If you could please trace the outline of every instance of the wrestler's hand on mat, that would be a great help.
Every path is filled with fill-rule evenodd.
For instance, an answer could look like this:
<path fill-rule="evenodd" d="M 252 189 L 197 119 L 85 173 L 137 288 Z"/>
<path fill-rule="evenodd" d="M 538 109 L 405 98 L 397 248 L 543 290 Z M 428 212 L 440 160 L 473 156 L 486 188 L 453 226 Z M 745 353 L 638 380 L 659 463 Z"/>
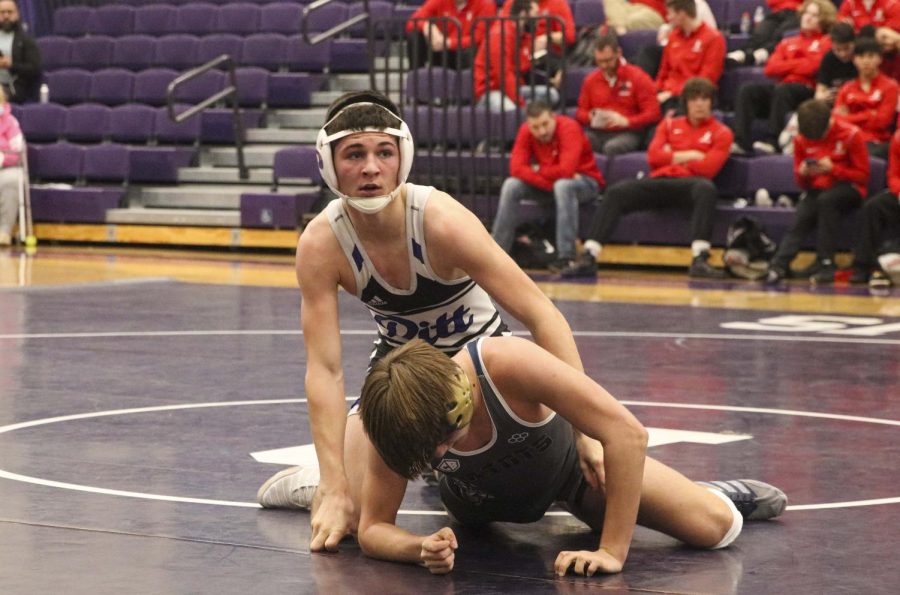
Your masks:
<path fill-rule="evenodd" d="M 555 562 L 555 569 L 558 576 L 564 576 L 571 566 L 576 575 L 592 576 L 598 572 L 611 574 L 621 572 L 624 564 L 603 548 L 596 551 L 561 551 Z"/>
<path fill-rule="evenodd" d="M 583 474 L 586 480 L 591 487 L 598 491 L 603 491 L 603 486 L 605 482 L 604 460 L 604 456 L 602 444 L 598 441 L 579 433 L 576 438 L 575 444 L 579 459 L 580 466 Z"/>
<path fill-rule="evenodd" d="M 458 545 L 455 535 L 450 527 L 444 527 L 435 533 L 425 538 L 422 544 L 420 556 L 423 565 L 433 574 L 444 574 L 448 573 L 453 569 L 455 557 L 455 551 Z"/>
<path fill-rule="evenodd" d="M 322 551 L 336 552 L 339 548 L 339 543 L 344 537 L 353 532 L 352 520 L 353 516 L 353 503 L 348 493 L 339 491 L 328 494 L 320 485 L 314 497 L 311 525 L 312 533 L 310 544 L 310 549 L 315 552 Z"/>

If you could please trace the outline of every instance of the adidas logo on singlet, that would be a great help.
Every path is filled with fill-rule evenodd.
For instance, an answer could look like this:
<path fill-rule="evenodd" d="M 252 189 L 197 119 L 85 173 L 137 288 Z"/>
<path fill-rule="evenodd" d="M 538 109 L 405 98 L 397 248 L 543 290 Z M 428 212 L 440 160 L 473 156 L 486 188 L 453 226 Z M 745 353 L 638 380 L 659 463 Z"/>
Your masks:
<path fill-rule="evenodd" d="M 383 306 L 387 304 L 387 302 L 377 296 L 374 296 L 374 297 L 369 300 L 368 300 L 367 304 L 372 306 L 375 307 Z"/>

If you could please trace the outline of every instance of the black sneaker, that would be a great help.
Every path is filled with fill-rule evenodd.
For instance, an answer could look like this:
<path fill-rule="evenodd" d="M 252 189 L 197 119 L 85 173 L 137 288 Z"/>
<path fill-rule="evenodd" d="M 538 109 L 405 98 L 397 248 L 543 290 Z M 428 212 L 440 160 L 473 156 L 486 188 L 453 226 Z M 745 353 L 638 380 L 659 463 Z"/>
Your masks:
<path fill-rule="evenodd" d="M 870 270 L 867 268 L 853 267 L 849 279 L 849 283 L 854 284 L 864 284 L 868 283 L 870 276 Z"/>
<path fill-rule="evenodd" d="M 741 479 L 724 481 L 696 482 L 701 485 L 717 490 L 725 494 L 734 504 L 745 520 L 766 520 L 780 516 L 786 507 L 788 499 L 784 492 L 776 487 L 757 480 Z"/>
<path fill-rule="evenodd" d="M 546 265 L 546 268 L 550 271 L 554 273 L 559 273 L 569 265 L 573 261 L 569 258 L 558 258 L 553 260 Z"/>
<path fill-rule="evenodd" d="M 576 258 L 575 260 L 569 261 L 567 265 L 559 271 L 561 276 L 567 278 L 595 277 L 598 269 L 598 266 L 595 258 L 592 254 L 585 252 Z"/>
<path fill-rule="evenodd" d="M 765 284 L 770 285 L 775 285 L 779 283 L 784 279 L 785 275 L 785 270 L 777 266 L 770 266 L 767 272 L 765 279 Z"/>
<path fill-rule="evenodd" d="M 823 260 L 820 264 L 819 270 L 809 278 L 812 283 L 824 285 L 833 283 L 835 278 L 836 268 L 834 264 L 831 260 Z"/>
<path fill-rule="evenodd" d="M 705 278 L 722 279 L 727 275 L 724 269 L 714 267 L 708 263 L 709 256 L 708 252 L 704 252 L 694 257 L 689 269 L 689 276 L 696 278 Z"/>

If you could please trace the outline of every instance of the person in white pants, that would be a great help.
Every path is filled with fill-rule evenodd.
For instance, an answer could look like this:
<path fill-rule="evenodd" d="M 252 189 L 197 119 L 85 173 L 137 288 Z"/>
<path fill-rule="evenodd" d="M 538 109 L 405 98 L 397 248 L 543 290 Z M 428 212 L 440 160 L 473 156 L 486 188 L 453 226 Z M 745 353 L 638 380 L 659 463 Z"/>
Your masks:
<path fill-rule="evenodd" d="M 2 154 L 2 164 L 0 164 L 0 246 L 10 246 L 12 239 L 12 231 L 18 215 L 18 204 L 22 173 L 20 165 L 21 153 L 24 142 L 23 136 L 18 122 L 11 112 L 11 107 L 7 100 L 4 90 L 0 86 L 0 154 Z"/>

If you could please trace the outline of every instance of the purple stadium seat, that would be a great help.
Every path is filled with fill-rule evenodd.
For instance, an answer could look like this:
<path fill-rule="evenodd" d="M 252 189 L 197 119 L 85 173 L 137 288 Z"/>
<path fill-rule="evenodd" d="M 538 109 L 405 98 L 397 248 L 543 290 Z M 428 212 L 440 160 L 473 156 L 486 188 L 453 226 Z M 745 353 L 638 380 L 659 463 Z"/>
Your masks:
<path fill-rule="evenodd" d="M 269 71 L 263 68 L 257 67 L 238 67 L 235 72 L 238 102 L 242 106 L 256 107 L 265 105 L 268 101 L 268 85 Z"/>
<path fill-rule="evenodd" d="M 169 83 L 177 77 L 179 73 L 174 70 L 166 68 L 152 68 L 140 72 L 135 75 L 133 98 L 134 102 L 158 106 L 166 103 L 166 94 Z"/>
<path fill-rule="evenodd" d="M 714 180 L 719 196 L 735 197 L 744 196 L 750 159 L 745 157 L 731 156 L 726 162 Z"/>
<path fill-rule="evenodd" d="M 198 64 L 197 51 L 199 40 L 197 36 L 185 34 L 174 34 L 161 37 L 157 39 L 156 51 L 154 64 L 159 67 L 181 70 L 189 68 Z"/>
<path fill-rule="evenodd" d="M 311 72 L 320 72 L 330 65 L 331 59 L 331 49 L 332 41 L 328 40 L 312 46 L 305 42 L 300 34 L 288 38 L 287 50 L 287 54 L 286 58 L 288 66 L 292 71 Z"/>
<path fill-rule="evenodd" d="M 348 9 L 347 5 L 336 2 L 322 7 L 310 13 L 307 18 L 308 28 L 308 32 L 321 32 L 326 31 L 337 25 L 341 24 L 347 20 Z"/>
<path fill-rule="evenodd" d="M 276 33 L 261 33 L 249 36 L 244 39 L 240 63 L 249 66 L 256 66 L 273 70 L 277 70 L 286 63 L 287 49 L 288 40 L 286 36 Z"/>
<path fill-rule="evenodd" d="M 455 138 L 459 138 L 462 128 L 462 113 L 457 109 L 444 110 L 438 107 L 423 105 L 405 106 L 403 110 L 404 120 L 409 127 L 417 146 L 423 146 L 448 143 L 447 134 L 451 130 Z"/>
<path fill-rule="evenodd" d="M 169 144 L 190 144 L 194 143 L 199 139 L 201 120 L 199 116 L 194 116 L 180 123 L 176 123 L 170 119 L 167 108 L 159 108 L 154 118 L 155 136 L 158 142 Z M 179 112 L 184 110 L 186 106 L 176 106 L 176 111 Z"/>
<path fill-rule="evenodd" d="M 719 29 L 723 30 L 727 29 L 728 11 L 730 0 L 716 0 L 707 3 L 709 6 L 717 24 Z M 741 14 L 738 14 L 738 24 L 740 21 Z"/>
<path fill-rule="evenodd" d="M 118 105 L 130 102 L 132 99 L 135 74 L 129 71 L 119 68 L 111 68 L 98 71 L 93 74 L 89 94 L 89 100 L 95 102 L 110 106 Z"/>
<path fill-rule="evenodd" d="M 510 144 L 514 140 L 519 128 L 516 111 L 509 111 L 502 114 L 493 114 L 478 108 L 474 112 L 466 106 L 462 111 L 462 128 L 459 133 L 461 140 L 468 145 L 473 146 L 484 140 L 496 141 L 500 140 Z"/>
<path fill-rule="evenodd" d="M 276 2 L 262 6 L 260 18 L 260 31 L 264 32 L 279 33 L 287 35 L 295 34 L 299 33 L 300 21 L 302 10 L 302 6 L 295 2 Z"/>
<path fill-rule="evenodd" d="M 296 229 L 303 214 L 309 212 L 318 199 L 319 192 L 297 194 L 253 193 L 240 194 L 240 203 L 241 227 L 276 229 Z"/>
<path fill-rule="evenodd" d="M 177 7 L 175 25 L 173 32 L 178 32 L 189 33 L 197 35 L 202 35 L 214 32 L 216 27 L 219 8 L 215 5 L 205 2 L 199 2 Z"/>
<path fill-rule="evenodd" d="M 35 157 L 29 156 L 30 174 L 39 180 L 70 181 L 77 180 L 81 175 L 84 151 L 83 147 L 65 142 L 60 142 L 41 146 L 29 145 L 35 149 Z"/>
<path fill-rule="evenodd" d="M 322 184 L 321 176 L 318 168 L 316 151 L 313 146 L 298 146 L 281 149 L 275 153 L 273 165 L 273 190 L 286 179 L 298 179 L 309 180 L 313 184 Z"/>
<path fill-rule="evenodd" d="M 108 135 L 110 108 L 104 105 L 93 103 L 84 103 L 69 108 L 67 113 L 64 134 L 67 140 L 78 142 L 100 142 Z"/>
<path fill-rule="evenodd" d="M 111 108 L 109 123 L 109 136 L 112 141 L 127 143 L 146 143 L 154 137 L 154 125 L 157 112 L 157 108 L 141 104 L 127 104 Z"/>
<path fill-rule="evenodd" d="M 576 3 L 573 3 L 572 7 L 574 23 L 577 28 L 588 26 L 597 26 L 605 22 L 605 13 L 602 0 L 580 0 Z"/>
<path fill-rule="evenodd" d="M 230 55 L 236 63 L 241 57 L 243 42 L 243 38 L 237 35 L 228 33 L 220 33 L 205 36 L 200 39 L 197 50 L 197 57 L 198 63 L 202 64 L 214 59 L 223 54 Z"/>
<path fill-rule="evenodd" d="M 758 189 L 766 188 L 773 197 L 783 193 L 788 194 L 797 194 L 802 191 L 797 184 L 793 170 L 793 155 L 768 155 L 766 156 L 758 156 L 748 160 L 748 166 L 744 196 L 753 196 Z"/>
<path fill-rule="evenodd" d="M 233 124 L 233 110 L 229 108 L 207 108 L 200 114 L 201 122 L 200 140 L 204 143 L 212 143 L 233 145 L 236 141 Z M 247 130 L 260 127 L 264 113 L 262 109 L 240 109 L 240 115 L 245 139 Z"/>
<path fill-rule="evenodd" d="M 129 155 L 127 146 L 114 143 L 102 143 L 102 144 L 85 147 L 82 172 L 83 178 L 87 181 L 127 182 L 129 171 Z"/>
<path fill-rule="evenodd" d="M 105 223 L 106 210 L 120 206 L 126 192 L 124 188 L 94 187 L 63 188 L 43 187 L 37 188 L 33 187 L 31 191 L 32 212 L 34 221 L 47 222 L 78 223 Z"/>
<path fill-rule="evenodd" d="M 259 31 L 260 14 L 261 10 L 258 5 L 245 2 L 236 2 L 220 7 L 218 12 L 217 31 L 228 33 L 233 33 L 243 35 L 248 35 Z"/>
<path fill-rule="evenodd" d="M 369 54 L 370 49 L 366 39 L 337 38 L 333 40 L 331 48 L 331 71 L 336 72 L 344 72 L 357 73 L 368 72 Z M 376 54 L 380 53 L 378 49 L 375 49 Z M 376 40 L 376 44 L 380 43 Z"/>
<path fill-rule="evenodd" d="M 370 17 L 373 23 L 390 20 L 394 15 L 394 7 L 392 3 L 382 0 L 369 0 L 369 9 Z M 354 37 L 366 37 L 366 25 L 365 21 L 356 25 L 349 30 L 350 35 Z M 348 19 L 355 17 L 363 11 L 363 2 L 354 2 L 348 6 Z M 381 26 L 375 29 L 376 33 L 385 31 L 385 27 Z"/>
<path fill-rule="evenodd" d="M 140 70 L 151 67 L 155 62 L 156 47 L 157 43 L 156 38 L 148 35 L 126 35 L 115 40 L 113 50 L 111 62 L 113 66 L 134 70 Z"/>
<path fill-rule="evenodd" d="M 437 98 L 448 103 L 458 103 L 471 98 L 464 94 L 465 81 L 472 78 L 469 71 L 458 72 L 452 69 L 435 68 L 431 69 L 424 67 L 410 72 L 406 78 L 405 93 L 408 98 L 418 102 L 431 103 Z M 471 89 L 471 83 L 467 86 Z"/>
<path fill-rule="evenodd" d="M 646 152 L 632 152 L 614 156 L 608 166 L 607 188 L 618 181 L 642 177 L 648 174 L 650 170 Z"/>
<path fill-rule="evenodd" d="M 636 30 L 630 31 L 619 37 L 619 42 L 625 59 L 633 62 L 637 57 L 643 47 L 657 45 L 657 30 Z"/>
<path fill-rule="evenodd" d="M 767 14 L 769 12 L 765 0 L 726 0 L 725 4 L 727 5 L 726 9 L 725 18 L 721 21 L 717 20 L 720 29 L 727 29 L 731 28 L 737 30 L 739 27 L 742 16 L 746 11 L 752 18 L 757 8 L 762 7 Z"/>
<path fill-rule="evenodd" d="M 869 194 L 870 196 L 881 191 L 887 187 L 887 181 L 886 177 L 887 171 L 887 164 L 883 159 L 875 157 L 870 157 L 870 177 L 868 187 Z"/>
<path fill-rule="evenodd" d="M 223 71 L 211 70 L 188 82 L 178 89 L 176 93 L 176 101 L 183 103 L 195 104 L 208 98 L 219 91 L 223 89 L 226 83 L 226 76 Z"/>
<path fill-rule="evenodd" d="M 111 61 L 114 41 L 112 37 L 106 36 L 92 36 L 88 37 L 84 37 L 73 40 L 70 61 L 71 67 L 82 68 L 93 70 L 108 67 Z"/>
<path fill-rule="evenodd" d="M 170 32 L 175 27 L 176 11 L 176 7 L 169 4 L 150 4 L 136 7 L 134 21 L 134 33 L 158 36 L 164 35 Z"/>
<path fill-rule="evenodd" d="M 742 67 L 731 69 L 726 69 L 718 83 L 718 97 L 720 106 L 726 108 L 731 106 L 741 86 L 747 83 L 770 83 L 774 81 L 764 74 L 764 67 L 758 66 L 752 67 Z"/>
<path fill-rule="evenodd" d="M 93 8 L 85 6 L 70 6 L 56 9 L 53 14 L 53 34 L 73 37 L 77 37 L 87 34 L 89 30 L 89 22 L 94 11 Z"/>
<path fill-rule="evenodd" d="M 580 94 L 584 79 L 595 69 L 592 67 L 574 67 L 567 70 L 565 74 L 565 79 L 563 85 L 563 97 L 565 105 L 572 106 L 576 105 Z"/>
<path fill-rule="evenodd" d="M 58 70 L 45 74 L 45 81 L 49 88 L 50 100 L 65 105 L 80 103 L 86 100 L 89 95 L 91 80 L 91 73 L 87 70 L 76 68 Z"/>
<path fill-rule="evenodd" d="M 178 169 L 190 166 L 195 160 L 198 152 L 194 147 L 156 146 L 134 146 L 129 148 L 129 176 L 131 181 L 138 182 L 145 182 L 174 183 L 178 181 Z"/>
<path fill-rule="evenodd" d="M 311 103 L 311 96 L 312 92 L 321 90 L 325 81 L 325 76 L 307 73 L 270 73 L 269 82 L 268 103 L 270 107 L 308 107 Z"/>
<path fill-rule="evenodd" d="M 118 4 L 106 5 L 96 8 L 89 22 L 89 30 L 92 35 L 108 35 L 113 37 L 132 34 L 134 30 L 134 23 L 135 9 L 130 6 Z"/>
<path fill-rule="evenodd" d="M 42 67 L 45 71 L 49 71 L 70 66 L 72 44 L 72 40 L 68 37 L 60 36 L 45 36 L 36 40 L 40 50 Z"/>
<path fill-rule="evenodd" d="M 27 142 L 53 142 L 61 138 L 65 125 L 67 110 L 64 106 L 54 103 L 41 104 L 35 103 L 21 106 L 21 111 L 17 116 L 23 134 Z"/>

